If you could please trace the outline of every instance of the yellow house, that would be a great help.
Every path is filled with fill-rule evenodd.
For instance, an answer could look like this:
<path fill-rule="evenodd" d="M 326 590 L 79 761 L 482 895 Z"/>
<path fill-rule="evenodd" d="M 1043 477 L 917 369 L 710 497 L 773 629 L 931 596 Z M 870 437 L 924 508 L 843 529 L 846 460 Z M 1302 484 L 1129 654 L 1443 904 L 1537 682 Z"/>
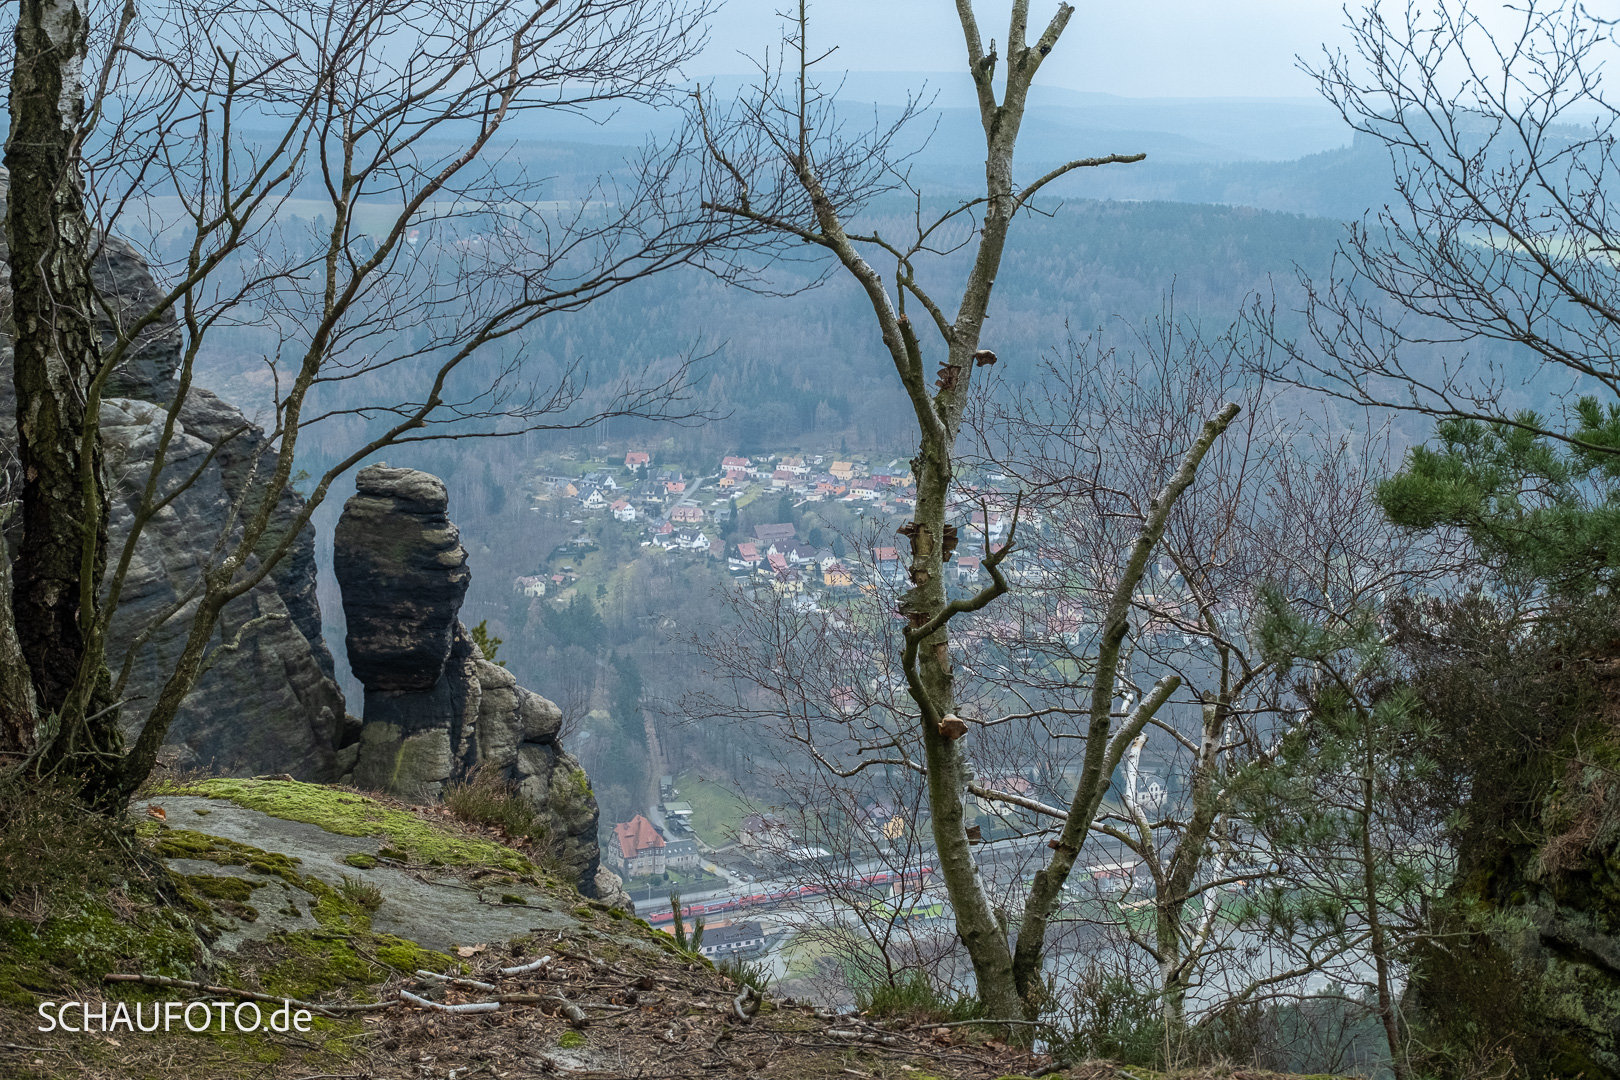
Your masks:
<path fill-rule="evenodd" d="M 843 461 L 834 461 L 828 470 L 830 474 L 842 480 L 847 481 L 851 479 L 855 468 L 851 462 Z"/>
<path fill-rule="evenodd" d="M 854 582 L 848 570 L 840 564 L 834 564 L 823 570 L 823 580 L 825 585 L 830 588 L 849 587 Z"/>

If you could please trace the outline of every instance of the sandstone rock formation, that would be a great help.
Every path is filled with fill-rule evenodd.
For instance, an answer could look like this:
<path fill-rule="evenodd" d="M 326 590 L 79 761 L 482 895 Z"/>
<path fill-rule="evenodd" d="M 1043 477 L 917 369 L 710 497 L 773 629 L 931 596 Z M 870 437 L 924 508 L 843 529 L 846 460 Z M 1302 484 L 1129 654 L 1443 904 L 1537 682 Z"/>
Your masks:
<path fill-rule="evenodd" d="M 177 763 L 233 774 L 288 773 L 305 780 L 330 781 L 345 773 L 358 745 L 358 722 L 347 715 L 330 653 L 321 637 L 312 528 L 304 528 L 291 551 L 264 582 L 226 608 L 219 643 L 237 646 L 220 652 L 184 702 L 168 734 L 164 757 Z M 163 482 L 169 485 L 190 474 L 215 445 L 221 448 L 203 476 L 143 531 L 112 628 L 108 659 L 116 678 L 130 645 L 189 589 L 250 482 L 255 463 L 267 449 L 267 438 L 239 409 L 194 385 L 178 417 L 180 427 L 166 466 Z M 101 415 L 111 487 L 111 553 L 124 543 L 160 433 L 165 409 L 176 393 L 182 336 L 172 311 L 147 329 L 109 383 Z M 133 655 L 122 715 L 127 733 L 137 732 L 181 648 L 190 623 L 182 616 L 163 623 Z M 94 268 L 94 282 L 115 313 L 147 311 L 161 299 L 145 261 L 131 245 L 111 238 Z M 8 295 L 0 279 L 0 444 L 15 443 L 15 394 L 11 374 Z M 285 527 L 302 505 L 302 498 L 290 490 L 276 507 L 277 526 Z M 114 323 L 103 318 L 103 340 L 115 340 Z M 0 262 L 7 255 L 0 233 Z"/>
<path fill-rule="evenodd" d="M 597 806 L 584 771 L 558 741 L 562 713 L 553 703 L 521 686 L 508 670 L 485 659 L 457 616 L 471 578 L 465 551 L 448 513 L 448 496 L 441 480 L 424 472 L 379 464 L 362 469 L 334 533 L 334 564 L 348 625 L 347 649 L 352 670 L 365 686 L 364 724 L 352 776 L 355 785 L 425 802 L 439 797 L 448 784 L 469 778 L 476 771 L 496 770 L 550 820 L 550 839 L 559 862 L 587 896 L 598 895 Z"/>

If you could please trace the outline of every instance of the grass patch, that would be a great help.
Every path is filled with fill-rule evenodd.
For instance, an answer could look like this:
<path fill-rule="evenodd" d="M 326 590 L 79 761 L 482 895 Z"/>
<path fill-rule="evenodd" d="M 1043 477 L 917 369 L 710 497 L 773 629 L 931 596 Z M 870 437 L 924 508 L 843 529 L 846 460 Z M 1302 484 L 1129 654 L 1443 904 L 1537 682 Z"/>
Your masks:
<path fill-rule="evenodd" d="M 451 866 L 491 866 L 522 874 L 532 873 L 534 867 L 524 856 L 494 841 L 446 832 L 415 814 L 389 806 L 377 800 L 355 793 L 300 782 L 221 778 L 214 778 L 159 787 L 156 794 L 191 795 L 224 800 L 283 819 L 310 823 L 337 835 L 386 838 L 388 850 L 403 853 L 408 861 Z"/>
<path fill-rule="evenodd" d="M 735 841 L 737 828 L 749 810 L 743 800 L 720 784 L 706 780 L 694 773 L 686 773 L 677 778 L 676 786 L 680 793 L 678 799 L 689 803 L 694 811 L 688 823 L 696 834 L 710 847 L 720 847 Z"/>
<path fill-rule="evenodd" d="M 715 961 L 714 969 L 717 974 L 730 978 L 737 984 L 751 986 L 763 994 L 769 990 L 771 983 L 769 964 L 761 962 L 751 962 L 741 957 L 733 956 Z"/>
<path fill-rule="evenodd" d="M 983 1016 L 983 1006 L 972 996 L 954 996 L 942 992 L 920 971 L 902 972 L 893 982 L 877 982 L 858 989 L 856 999 L 858 1010 L 874 1017 L 889 1019 L 904 1019 L 916 1024 L 957 1022 L 977 1019 Z"/>
<path fill-rule="evenodd" d="M 449 785 L 445 790 L 443 801 L 457 819 L 472 824 L 501 828 L 509 837 L 539 841 L 547 839 L 550 831 L 548 822 L 518 791 L 517 786 L 493 770 L 478 769 L 469 780 Z"/>
<path fill-rule="evenodd" d="M 373 883 L 344 874 L 341 879 L 338 892 L 347 900 L 369 912 L 375 912 L 383 903 L 383 895 L 380 888 Z"/>
<path fill-rule="evenodd" d="M 0 924 L 0 1004 L 31 1007 L 36 995 L 61 995 L 66 989 L 95 985 L 107 971 L 136 969 L 186 978 L 205 953 L 202 937 L 212 930 L 212 908 L 188 879 L 170 875 L 151 853 L 133 825 L 87 810 L 66 788 L 10 776 L 0 786 Z M 242 886 L 197 882 L 207 891 L 241 895 Z"/>
<path fill-rule="evenodd" d="M 0 782 L 0 805 L 5 808 L 0 825 L 0 911 L 9 906 L 35 913 L 48 912 L 58 901 L 110 887 L 139 872 L 141 856 L 132 826 L 86 809 L 67 788 L 10 777 Z"/>

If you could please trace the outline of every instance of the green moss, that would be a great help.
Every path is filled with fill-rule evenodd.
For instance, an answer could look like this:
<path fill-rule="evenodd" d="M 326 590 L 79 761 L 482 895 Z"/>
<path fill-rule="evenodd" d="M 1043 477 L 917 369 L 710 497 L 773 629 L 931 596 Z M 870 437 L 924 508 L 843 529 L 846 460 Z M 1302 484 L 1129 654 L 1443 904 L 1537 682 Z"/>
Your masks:
<path fill-rule="evenodd" d="M 255 888 L 263 887 L 262 883 L 254 883 L 240 878 L 223 876 L 205 875 L 185 875 L 184 879 L 191 889 L 200 895 L 210 899 L 234 901 L 240 903 L 250 901 Z"/>
<path fill-rule="evenodd" d="M 371 798 L 315 784 L 226 778 L 213 778 L 165 789 L 161 794 L 193 795 L 224 800 L 283 819 L 310 823 L 336 835 L 381 837 L 388 841 L 387 856 L 451 866 L 477 865 L 498 867 L 525 875 L 534 871 L 528 860 L 511 849 L 488 840 L 452 834 L 414 814 L 394 809 Z"/>
<path fill-rule="evenodd" d="M 273 935 L 271 944 L 276 959 L 260 972 L 259 981 L 265 991 L 272 994 L 309 999 L 340 989 L 356 990 L 380 981 L 384 974 L 359 954 L 347 938 L 322 934 L 316 930 Z"/>
<path fill-rule="evenodd" d="M 582 1047 L 587 1044 L 587 1039 L 579 1031 L 569 1030 L 562 1033 L 558 1040 L 558 1046 L 563 1049 L 573 1049 Z"/>
<path fill-rule="evenodd" d="M 194 808 L 193 813 L 200 816 L 208 816 L 212 811 L 206 808 Z"/>
<path fill-rule="evenodd" d="M 361 869 L 372 869 L 379 865 L 378 857 L 364 853 L 353 853 L 346 856 L 342 861 L 347 865 Z"/>
<path fill-rule="evenodd" d="M 501 903 L 511 905 L 527 905 L 526 898 L 517 894 L 507 893 L 501 895 Z"/>
<path fill-rule="evenodd" d="M 234 841 L 184 829 L 160 829 L 154 848 L 156 854 L 165 859 L 186 858 L 208 861 L 221 865 L 241 865 L 256 873 L 277 877 L 294 885 L 301 885 L 303 879 L 295 868 L 302 860 L 277 853 L 271 853 Z"/>
<path fill-rule="evenodd" d="M 375 954 L 380 961 L 403 972 L 413 972 L 418 969 L 425 969 L 443 973 L 449 970 L 455 963 L 448 955 L 427 949 L 413 942 L 390 935 L 379 935 L 375 938 L 378 943 Z"/>
<path fill-rule="evenodd" d="M 399 861 L 409 861 L 409 857 L 408 853 L 392 847 L 385 846 L 378 849 L 378 857 Z"/>
<path fill-rule="evenodd" d="M 122 915 L 100 902 L 86 902 L 79 910 L 35 924 L 22 919 L 0 919 L 0 1002 L 31 1008 L 37 995 L 59 995 L 70 988 L 97 984 L 107 972 L 132 970 L 189 979 L 202 949 L 194 920 L 175 908 L 144 908 L 131 915 Z"/>

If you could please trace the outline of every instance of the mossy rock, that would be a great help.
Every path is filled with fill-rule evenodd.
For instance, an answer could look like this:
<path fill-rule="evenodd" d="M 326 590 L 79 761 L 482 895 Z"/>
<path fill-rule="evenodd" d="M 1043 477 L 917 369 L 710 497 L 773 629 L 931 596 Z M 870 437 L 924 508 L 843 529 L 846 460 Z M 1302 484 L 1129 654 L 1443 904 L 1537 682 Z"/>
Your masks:
<path fill-rule="evenodd" d="M 378 857 L 364 853 L 353 853 L 346 856 L 342 861 L 347 865 L 360 869 L 373 869 L 379 865 Z"/>
<path fill-rule="evenodd" d="M 452 958 L 442 953 L 428 949 L 407 940 L 389 935 L 378 935 L 376 939 L 378 943 L 375 954 L 380 961 L 402 972 L 409 973 L 422 969 L 443 973 L 450 970 L 456 963 Z"/>
<path fill-rule="evenodd" d="M 283 854 L 266 852 L 252 846 L 190 830 L 164 828 L 158 834 L 154 848 L 156 855 L 166 859 L 187 858 L 208 861 L 223 865 L 241 865 L 255 873 L 277 877 L 294 885 L 301 885 L 303 880 L 295 868 L 301 860 Z"/>
<path fill-rule="evenodd" d="M 203 797 L 223 800 L 276 817 L 312 824 L 337 835 L 377 837 L 386 840 L 385 857 L 445 866 L 492 866 L 527 876 L 536 869 L 523 855 L 490 840 L 451 833 L 412 813 L 399 810 L 357 793 L 301 782 L 215 778 L 185 784 L 160 787 L 153 794 Z M 572 786 L 589 790 L 582 771 Z"/>
<path fill-rule="evenodd" d="M 262 883 L 256 883 L 237 877 L 206 875 L 185 875 L 184 880 L 196 894 L 215 900 L 224 900 L 244 903 L 251 900 L 253 891 L 257 888 L 263 887 Z"/>
<path fill-rule="evenodd" d="M 383 980 L 385 974 L 358 952 L 350 939 L 317 931 L 299 931 L 272 936 L 266 951 L 273 953 L 274 959 L 260 971 L 259 981 L 265 992 L 309 1000 L 339 989 L 356 991 Z"/>

